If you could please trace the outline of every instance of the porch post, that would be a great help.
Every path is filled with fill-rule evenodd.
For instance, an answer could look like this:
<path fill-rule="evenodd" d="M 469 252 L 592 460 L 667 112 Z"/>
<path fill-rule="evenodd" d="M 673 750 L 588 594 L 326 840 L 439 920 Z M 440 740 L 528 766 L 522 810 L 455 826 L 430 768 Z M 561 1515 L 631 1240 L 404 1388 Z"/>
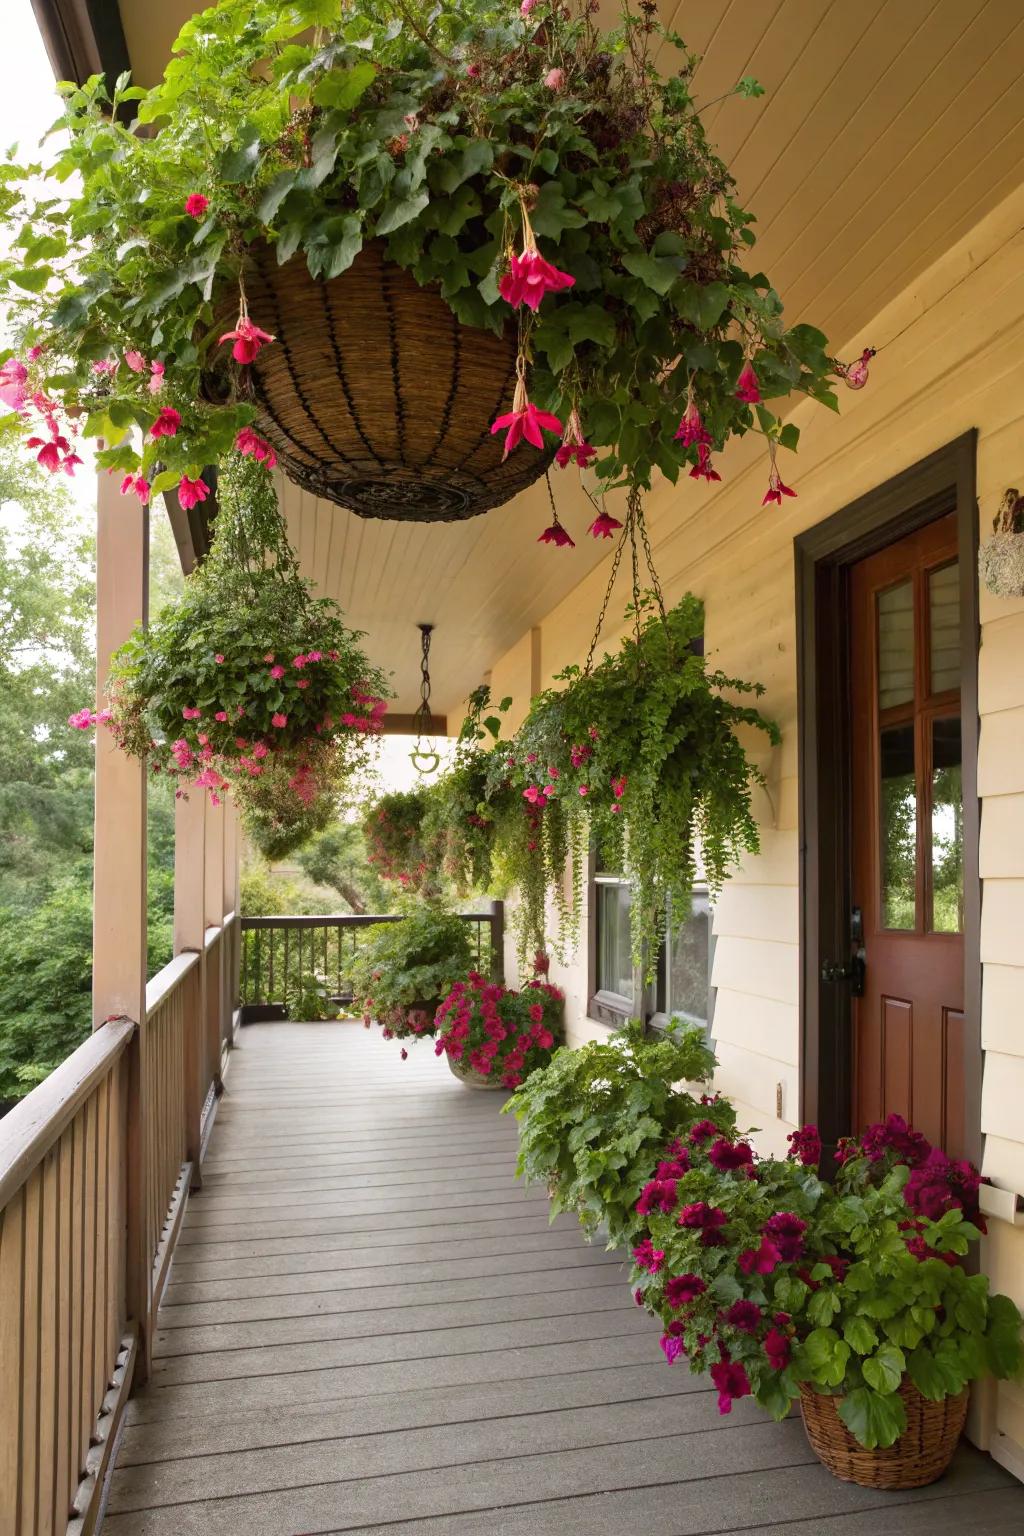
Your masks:
<path fill-rule="evenodd" d="M 226 942 L 224 932 L 224 861 L 226 812 L 223 802 L 215 806 L 206 801 L 206 823 L 204 902 L 204 921 L 207 928 L 218 928 L 220 933 L 212 951 L 205 951 L 206 979 L 206 1032 L 208 1075 L 218 1095 L 222 1092 L 221 1052 Z"/>
<path fill-rule="evenodd" d="M 201 1120 L 208 1082 L 203 1070 L 204 1056 L 203 1044 L 206 1014 L 204 941 L 205 937 L 205 887 L 206 795 L 194 788 L 175 803 L 174 940 L 174 955 L 190 952 L 198 953 L 199 963 L 193 973 L 195 980 L 189 992 L 183 1067 L 184 1081 L 186 1157 L 192 1165 L 191 1186 L 193 1190 L 201 1188 Z"/>

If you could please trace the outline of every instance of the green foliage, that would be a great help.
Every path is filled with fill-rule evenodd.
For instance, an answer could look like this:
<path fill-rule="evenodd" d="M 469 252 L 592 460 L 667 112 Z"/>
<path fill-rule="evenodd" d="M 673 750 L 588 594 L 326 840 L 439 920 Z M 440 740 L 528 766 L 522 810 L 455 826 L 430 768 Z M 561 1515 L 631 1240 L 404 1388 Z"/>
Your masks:
<path fill-rule="evenodd" d="M 447 882 L 460 897 L 495 891 L 497 880 L 493 859 L 498 808 L 495 797 L 488 798 L 488 779 L 493 756 L 503 751 L 499 741 L 503 715 L 512 705 L 509 697 L 493 705 L 488 686 L 482 685 L 470 696 L 468 712 L 460 730 L 452 763 L 426 790 L 422 840 L 440 879 Z"/>
<path fill-rule="evenodd" d="M 539 4 L 526 18 L 515 0 L 463 0 L 456 8 L 366 0 L 350 5 L 223 0 L 185 23 L 163 81 L 150 91 L 97 77 L 62 88 L 67 143 L 59 145 L 51 172 L 8 164 L 2 185 L 13 250 L 0 264 L 0 295 L 19 319 L 23 345 L 43 347 L 29 382 L 84 413 L 84 433 L 104 440 L 101 463 L 145 474 L 159 489 L 220 460 L 254 410 L 232 364 L 217 363 L 222 378 L 207 388 L 251 247 L 271 245 L 279 262 L 302 258 L 315 278 L 338 277 L 373 238 L 422 285 L 436 284 L 458 319 L 501 332 L 512 315 L 496 286 L 510 247 L 521 244 L 528 216 L 545 255 L 575 279 L 575 286 L 547 297 L 540 317 L 521 312 L 533 401 L 568 418 L 577 407 L 606 481 L 648 485 L 656 468 L 673 480 L 699 453 L 673 437 L 692 387 L 714 447 L 753 428 L 788 446 L 778 417 L 763 404 L 756 414 L 734 392 L 745 355 L 754 358 L 763 400 L 783 400 L 796 389 L 835 406 L 825 338 L 808 325 L 785 330 L 781 302 L 764 274 L 744 268 L 753 217 L 734 202 L 732 178 L 710 147 L 689 90 L 696 60 L 650 13 L 623 7 L 619 28 L 602 35 L 589 10 Z M 130 351 L 167 365 L 161 402 L 153 402 L 145 374 L 92 370 Z M 163 400 L 181 411 L 181 430 L 157 441 L 146 435 Z M 210 200 L 204 217 L 188 217 L 184 202 L 197 192 Z M 760 94 L 748 77 L 735 88 L 742 98 Z"/>
<path fill-rule="evenodd" d="M 401 902 L 402 920 L 373 926 L 356 953 L 351 969 L 354 994 L 366 1020 L 376 1019 L 394 1036 L 433 1034 L 435 1009 L 457 981 L 471 970 L 473 958 L 467 923 L 437 901 L 419 897 Z"/>
<path fill-rule="evenodd" d="M 756 727 L 773 743 L 780 739 L 776 725 L 730 695 L 760 695 L 762 688 L 713 671 L 695 646 L 703 634 L 703 607 L 688 594 L 664 617 L 649 608 L 637 610 L 635 632 L 588 672 L 574 665 L 558 675 L 555 686 L 536 697 L 508 752 L 491 754 L 491 787 L 505 798 L 506 808 L 497 823 L 497 865 L 528 893 L 518 909 L 520 953 L 544 946 L 544 891 L 550 893 L 560 913 L 563 935 L 574 941 L 588 844 L 595 838 L 608 868 L 631 879 L 633 946 L 637 964 L 654 965 L 669 909 L 688 912 L 698 850 L 708 887 L 715 894 L 738 858 L 760 846 L 750 795 L 762 776 L 748 758 L 738 734 L 741 727 Z M 566 900 L 567 869 L 571 869 L 572 899 Z"/>
<path fill-rule="evenodd" d="M 367 861 L 373 871 L 383 880 L 394 883 L 408 891 L 436 891 L 436 874 L 432 853 L 424 833 L 424 822 L 427 804 L 426 786 L 417 785 L 411 789 L 391 791 L 377 796 L 368 807 L 362 822 L 362 833 L 367 849 Z"/>
<path fill-rule="evenodd" d="M 458 982 L 441 1004 L 436 1016 L 437 1050 L 446 1054 L 455 1072 L 499 1082 L 503 1088 L 515 1089 L 532 1073 L 548 1064 L 550 1053 L 563 1038 L 564 993 L 537 976 L 517 992 L 490 981 L 474 971 L 463 981 Z"/>
<path fill-rule="evenodd" d="M 630 1242 L 644 1224 L 634 1209 L 643 1187 L 652 1176 L 665 1147 L 676 1136 L 685 1135 L 696 1121 L 709 1116 L 727 1133 L 735 1126 L 731 1107 L 723 1100 L 701 1103 L 681 1084 L 710 1082 L 716 1061 L 700 1029 L 675 1025 L 663 1038 L 648 1037 L 637 1020 L 604 1042 L 591 1042 L 575 1050 L 559 1049 L 547 1067 L 530 1075 L 506 1106 L 519 1119 L 520 1139 L 517 1171 L 526 1181 L 543 1183 L 550 1193 L 552 1217 L 565 1210 L 575 1212 L 588 1235 L 603 1225 L 611 1248 Z"/>
<path fill-rule="evenodd" d="M 298 851 L 297 860 L 307 879 L 315 884 L 336 891 L 346 909 L 355 914 L 385 914 L 393 909 L 394 893 L 368 863 L 366 841 L 359 826 L 352 822 L 340 821 L 334 823 Z"/>

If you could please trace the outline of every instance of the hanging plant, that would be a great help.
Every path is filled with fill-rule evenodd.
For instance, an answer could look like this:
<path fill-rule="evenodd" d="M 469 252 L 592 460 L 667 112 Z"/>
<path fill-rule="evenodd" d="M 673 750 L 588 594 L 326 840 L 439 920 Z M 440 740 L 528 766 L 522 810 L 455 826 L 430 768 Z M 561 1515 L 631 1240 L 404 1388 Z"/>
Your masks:
<path fill-rule="evenodd" d="M 1024 596 L 1024 499 L 1014 487 L 1006 491 L 998 512 L 993 521 L 993 534 L 979 548 L 979 574 L 987 589 L 996 596 L 1012 598 Z"/>
<path fill-rule="evenodd" d="M 426 790 L 426 805 L 423 831 L 439 876 L 462 899 L 476 892 L 490 893 L 495 890 L 495 874 L 492 866 L 497 806 L 487 798 L 489 769 L 492 755 L 500 750 L 501 717 L 512 704 L 509 697 L 492 706 L 489 687 L 482 685 L 470 697 L 468 711 L 458 736 L 452 762 Z"/>
<path fill-rule="evenodd" d="M 362 510 L 390 511 L 410 495 L 452 517 L 506 499 L 550 462 L 592 467 L 604 485 L 649 486 L 654 473 L 718 480 L 712 457 L 735 434 L 760 430 L 773 450 L 767 502 L 792 494 L 775 466 L 774 447 L 796 448 L 799 430 L 772 406 L 801 391 L 835 408 L 834 379 L 863 384 L 867 363 L 836 364 L 820 331 L 803 324 L 787 329 L 770 280 L 745 266 L 753 218 L 735 202 L 730 174 L 710 146 L 691 89 L 696 60 L 646 1 L 604 34 L 589 3 L 563 5 L 544 0 L 463 0 L 457 5 L 361 0 L 343 7 L 318 0 L 224 0 L 184 25 L 163 81 L 150 91 L 97 77 L 63 89 L 66 139 L 41 181 L 37 167 L 5 167 L 4 199 L 13 252 L 0 263 L 0 297 L 11 308 L 20 343 L 0 374 L 0 397 L 20 414 L 33 452 L 48 468 L 74 472 L 78 434 L 104 440 L 98 460 L 142 498 L 176 484 L 185 503 L 203 498 L 202 466 L 218 464 L 235 444 L 264 457 L 273 449 L 250 426 L 257 418 L 295 478 Z M 439 438 L 469 413 L 473 464 L 446 459 Z M 387 389 L 374 414 L 372 390 L 351 404 L 368 377 Z M 366 345 L 373 314 L 387 312 L 377 343 Z M 753 98 L 762 88 L 747 78 L 733 92 Z"/>
<path fill-rule="evenodd" d="M 283 850 L 327 822 L 342 783 L 365 765 L 386 708 L 384 675 L 371 666 L 333 601 L 313 598 L 290 546 L 269 471 L 253 459 L 233 455 L 221 478 L 215 543 L 207 560 L 186 578 L 183 595 L 148 627 L 139 627 L 111 660 L 108 709 L 102 712 L 121 749 L 148 761 L 153 771 L 172 778 L 182 792 L 191 787 L 208 791 L 213 802 L 232 785 L 261 848 Z"/>
<path fill-rule="evenodd" d="M 436 1010 L 453 985 L 473 967 L 473 956 L 468 923 L 437 900 L 404 899 L 400 907 L 402 920 L 374 926 L 350 963 L 353 994 L 367 1027 L 375 1020 L 381 1024 L 385 1038 L 417 1037 L 434 1034 Z"/>
<path fill-rule="evenodd" d="M 364 815 L 362 828 L 367 850 L 367 861 L 381 878 L 397 883 L 403 890 L 418 891 L 434 883 L 434 861 L 428 848 L 428 840 L 424 835 L 424 819 L 427 812 L 428 796 L 427 787 L 420 785 L 410 790 L 388 792 L 377 797 Z"/>
<path fill-rule="evenodd" d="M 604 607 L 585 667 L 570 666 L 554 679 L 563 686 L 540 693 L 495 774 L 503 782 L 512 782 L 532 814 L 528 833 L 512 828 L 510 858 L 530 871 L 531 897 L 520 917 L 519 942 L 522 954 L 543 943 L 541 887 L 551 894 L 560 915 L 563 939 L 575 943 L 588 845 L 595 838 L 606 864 L 632 881 L 632 935 L 635 962 L 653 968 L 669 911 L 687 912 L 698 861 L 712 894 L 720 888 L 732 865 L 745 853 L 759 850 L 758 830 L 751 806 L 752 787 L 763 780 L 735 734 L 740 726 L 755 726 L 774 744 L 780 739 L 777 727 L 754 708 L 727 695 L 761 695 L 762 688 L 710 669 L 702 653 L 703 605 L 689 593 L 666 613 L 653 569 L 654 592 L 640 593 L 637 539 L 650 559 L 639 498 L 632 495 L 605 599 L 606 608 L 624 548 L 631 547 L 633 563 L 632 633 L 615 653 L 594 664 Z"/>

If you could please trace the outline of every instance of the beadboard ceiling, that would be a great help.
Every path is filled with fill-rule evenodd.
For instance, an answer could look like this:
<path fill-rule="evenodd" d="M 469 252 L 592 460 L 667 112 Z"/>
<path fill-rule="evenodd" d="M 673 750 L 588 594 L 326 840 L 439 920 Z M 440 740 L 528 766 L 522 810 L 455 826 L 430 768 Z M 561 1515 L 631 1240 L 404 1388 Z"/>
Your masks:
<path fill-rule="evenodd" d="M 781 292 L 789 319 L 819 324 L 842 355 L 851 341 L 864 342 L 871 318 L 1019 183 L 1024 155 L 1024 125 L 1019 82 L 1024 69 L 1024 7 L 1016 0 L 705 0 L 664 1 L 663 13 L 702 57 L 694 86 L 712 139 L 737 178 L 739 198 L 757 214 L 757 261 Z M 434 706 L 452 712 L 489 667 L 605 557 L 608 549 L 583 538 L 588 508 L 571 472 L 553 472 L 561 512 L 578 545 L 574 551 L 535 544 L 547 520 L 544 484 L 495 511 L 463 524 L 428 526 L 366 521 L 288 486 L 283 497 L 304 568 L 368 635 L 373 658 L 394 670 L 402 712 L 418 702 L 418 621 L 434 621 Z M 188 0 L 119 0 L 125 35 L 138 80 L 149 84 L 161 73 L 177 28 L 194 7 Z M 757 76 L 767 93 L 756 101 L 719 97 L 744 75 Z"/>

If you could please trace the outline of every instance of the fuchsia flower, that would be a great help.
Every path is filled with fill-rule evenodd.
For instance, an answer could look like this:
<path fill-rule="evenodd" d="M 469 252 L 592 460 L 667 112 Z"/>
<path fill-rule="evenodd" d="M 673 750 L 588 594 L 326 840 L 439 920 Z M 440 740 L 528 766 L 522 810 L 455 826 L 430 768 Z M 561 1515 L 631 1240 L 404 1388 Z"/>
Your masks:
<path fill-rule="evenodd" d="M 720 1415 L 730 1413 L 733 1401 L 750 1394 L 751 1386 L 744 1367 L 738 1362 L 723 1360 L 711 1366 L 709 1371 L 713 1384 L 718 1390 L 718 1404 Z"/>
<path fill-rule="evenodd" d="M 654 1249 L 651 1239 L 644 1239 L 632 1249 L 632 1253 L 634 1261 L 638 1267 L 656 1275 L 663 1265 L 665 1256 L 664 1251 Z"/>
<path fill-rule="evenodd" d="M 143 373 L 146 369 L 146 359 L 138 350 L 129 350 L 124 353 L 124 360 L 127 367 L 134 373 Z"/>
<path fill-rule="evenodd" d="M 172 407 L 162 407 L 148 434 L 153 438 L 168 437 L 176 435 L 181 425 L 181 417 L 179 412 Z"/>
<path fill-rule="evenodd" d="M 284 728 L 287 724 L 287 717 L 284 713 L 277 712 L 272 717 L 271 723 L 276 728 Z"/>
<path fill-rule="evenodd" d="M 274 341 L 275 336 L 264 331 L 252 322 L 243 306 L 234 330 L 224 333 L 219 339 L 218 345 L 222 345 L 229 340 L 233 340 L 232 356 L 240 364 L 247 365 L 252 363 L 264 345 Z"/>
<path fill-rule="evenodd" d="M 201 478 L 192 479 L 183 475 L 177 488 L 178 501 L 184 510 L 188 510 L 200 503 L 205 502 L 209 494 L 209 488 Z"/>
<path fill-rule="evenodd" d="M 575 278 L 553 266 L 540 253 L 525 202 L 521 201 L 521 213 L 523 224 L 523 250 L 519 256 L 512 254 L 510 258 L 510 270 L 498 281 L 499 293 L 510 305 L 517 308 L 524 302 L 533 312 L 537 311 L 545 293 L 562 291 L 575 285 Z"/>
<path fill-rule="evenodd" d="M 556 464 L 563 468 L 573 461 L 581 468 L 586 468 L 597 456 L 596 450 L 585 440 L 581 421 L 576 406 L 573 406 L 565 426 L 562 443 L 555 453 Z"/>
<path fill-rule="evenodd" d="M 19 360 L 12 357 L 6 361 L 0 369 L 0 401 L 14 411 L 20 411 L 24 405 L 28 396 L 26 384 L 28 373 L 26 365 Z"/>
<path fill-rule="evenodd" d="M 691 1128 L 688 1137 L 689 1143 L 693 1146 L 701 1146 L 705 1140 L 719 1136 L 719 1129 L 715 1122 L 709 1119 L 705 1119 L 695 1123 Z"/>
<path fill-rule="evenodd" d="M 525 380 L 525 365 L 520 359 L 519 372 L 513 402 L 512 411 L 497 418 L 490 429 L 492 435 L 507 427 L 503 459 L 524 439 L 538 449 L 544 449 L 542 429 L 561 434 L 562 422 L 551 413 L 540 410 L 530 402 L 527 396 Z"/>
<path fill-rule="evenodd" d="M 163 362 L 159 360 L 154 360 L 150 363 L 151 377 L 148 384 L 149 393 L 156 395 L 162 389 L 166 370 Z"/>
<path fill-rule="evenodd" d="M 678 1200 L 675 1179 L 654 1179 L 645 1184 L 635 1208 L 638 1215 L 646 1215 L 656 1210 L 667 1214 L 674 1210 Z"/>
<path fill-rule="evenodd" d="M 276 680 L 279 679 L 285 675 L 285 669 L 283 665 L 279 664 L 276 664 L 270 668 L 270 676 Z"/>
<path fill-rule="evenodd" d="M 563 90 L 566 82 L 565 71 L 557 67 L 551 69 L 546 75 L 543 82 L 545 86 L 553 91 L 558 92 Z"/>
<path fill-rule="evenodd" d="M 686 406 L 674 439 L 681 441 L 684 447 L 710 445 L 712 440 L 704 425 L 702 417 L 693 395 L 692 381 L 688 390 Z"/>
<path fill-rule="evenodd" d="M 721 481 L 721 476 L 714 468 L 712 464 L 710 447 L 706 443 L 701 443 L 698 448 L 698 463 L 692 466 L 689 472 L 690 478 L 696 479 L 703 478 L 709 482 Z"/>
<path fill-rule="evenodd" d="M 683 1341 L 679 1338 L 667 1334 L 662 1336 L 659 1342 L 668 1364 L 674 1364 L 679 1356 L 686 1353 Z"/>
<path fill-rule="evenodd" d="M 149 483 L 142 474 L 133 475 L 129 474 L 123 479 L 120 489 L 122 497 L 132 492 L 136 494 L 143 505 L 149 504 L 151 488 Z"/>
<path fill-rule="evenodd" d="M 699 1230 L 701 1244 L 706 1247 L 723 1245 L 724 1237 L 721 1230 L 726 1224 L 728 1219 L 725 1211 L 701 1201 L 684 1207 L 680 1213 L 677 1224 L 681 1227 Z"/>
<path fill-rule="evenodd" d="M 770 1217 L 763 1229 L 763 1233 L 777 1248 L 783 1261 L 794 1262 L 803 1255 L 803 1238 L 807 1228 L 807 1223 L 792 1212 L 779 1212 Z"/>
<path fill-rule="evenodd" d="M 209 207 L 209 200 L 203 193 L 195 192 L 187 197 L 184 204 L 184 211 L 190 217 L 196 220 L 201 219 Z"/>
<path fill-rule="evenodd" d="M 835 360 L 834 366 L 838 375 L 843 378 L 848 387 L 855 390 L 862 388 L 868 382 L 869 363 L 876 354 L 876 349 L 869 347 L 864 349 L 860 357 L 851 364 L 844 364 Z"/>
<path fill-rule="evenodd" d="M 776 461 L 776 449 L 774 441 L 769 443 L 770 460 L 770 471 L 768 488 L 762 500 L 762 506 L 774 502 L 781 505 L 783 496 L 796 497 L 797 493 L 783 483 L 778 471 Z"/>
<path fill-rule="evenodd" d="M 575 547 L 575 542 L 564 527 L 556 520 L 542 532 L 537 541 L 540 542 L 553 544 L 558 547 Z"/>
<path fill-rule="evenodd" d="M 91 370 L 93 374 L 100 377 L 105 376 L 111 376 L 117 373 L 119 365 L 117 359 L 105 358 L 93 362 L 91 366 Z"/>
<path fill-rule="evenodd" d="M 235 449 L 244 456 L 251 455 L 258 462 L 265 462 L 268 468 L 273 468 L 277 462 L 276 453 L 272 445 L 259 435 L 250 427 L 246 426 L 241 429 L 235 439 Z"/>
<path fill-rule="evenodd" d="M 201 718 L 201 710 L 197 707 L 184 706 L 182 710 L 182 717 L 187 720 L 192 720 Z"/>
<path fill-rule="evenodd" d="M 86 730 L 96 723 L 98 716 L 86 705 L 85 707 L 69 716 L 67 722 L 69 726 L 79 730 Z"/>
<path fill-rule="evenodd" d="M 696 1274 L 688 1272 L 668 1279 L 665 1285 L 665 1299 L 669 1306 L 674 1309 L 689 1305 L 706 1291 L 706 1282 Z"/>
<path fill-rule="evenodd" d="M 628 780 L 626 776 L 622 776 L 611 780 L 611 786 L 613 794 L 616 800 L 621 800 L 625 792 Z"/>
<path fill-rule="evenodd" d="M 745 403 L 752 404 L 760 403 L 761 397 L 759 382 L 749 358 L 744 364 L 737 381 L 735 393 L 736 398 Z"/>
<path fill-rule="evenodd" d="M 622 528 L 622 523 L 603 510 L 595 519 L 589 527 L 588 532 L 593 538 L 611 538 L 615 531 Z"/>
<path fill-rule="evenodd" d="M 474 62 L 467 65 L 466 73 L 469 78 L 476 79 L 480 78 L 482 71 L 480 64 Z"/>

